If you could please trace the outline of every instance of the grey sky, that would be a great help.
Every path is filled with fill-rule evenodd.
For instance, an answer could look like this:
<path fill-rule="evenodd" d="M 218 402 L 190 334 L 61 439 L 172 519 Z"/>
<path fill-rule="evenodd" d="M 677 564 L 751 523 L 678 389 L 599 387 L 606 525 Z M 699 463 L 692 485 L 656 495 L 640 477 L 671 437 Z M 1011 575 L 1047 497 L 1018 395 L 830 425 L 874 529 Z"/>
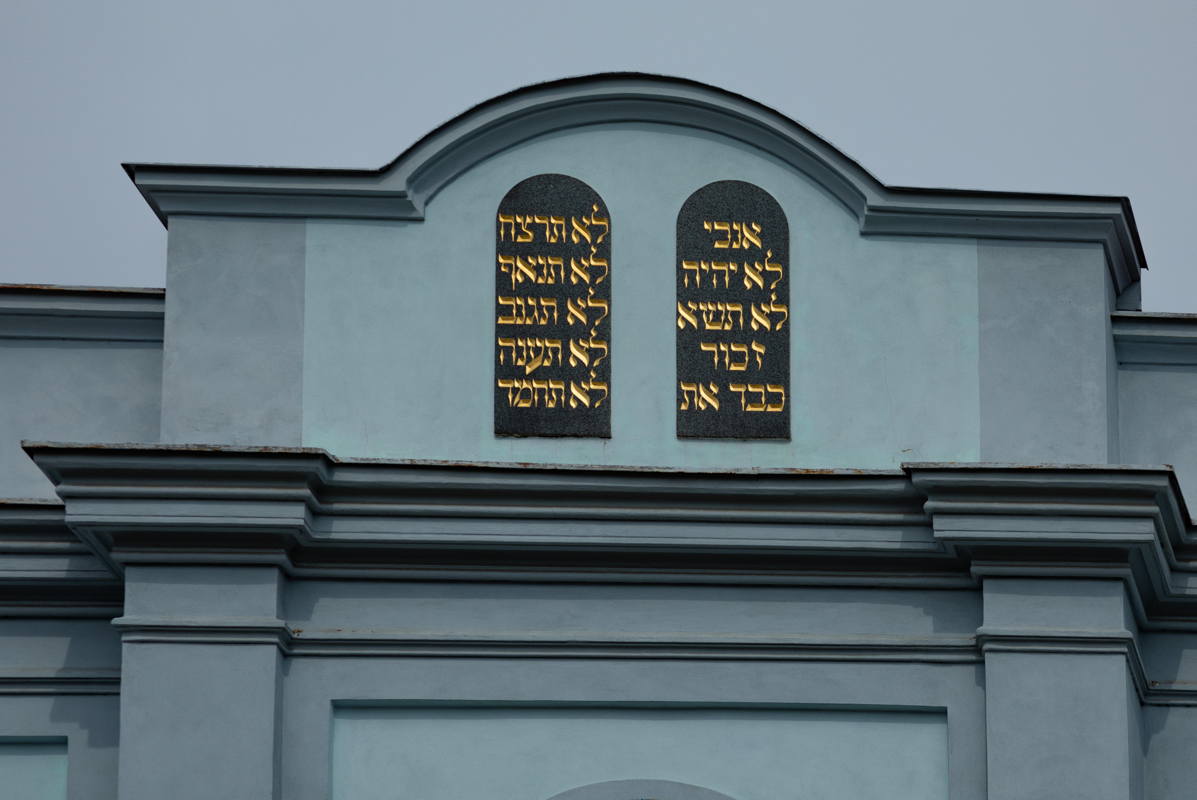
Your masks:
<path fill-rule="evenodd" d="M 890 185 L 1128 195 L 1131 199 L 1151 269 L 1144 279 L 1144 305 L 1150 310 L 1197 311 L 1197 260 L 1193 253 L 1193 189 L 1197 184 L 1197 3 L 1192 0 L 988 2 L 922 0 L 824 3 L 485 2 L 174 2 L 170 0 L 64 3 L 0 0 L 0 187 L 0 282 L 162 286 L 165 233 L 119 167 L 121 161 L 371 167 L 387 162 L 422 134 L 479 101 L 529 83 L 598 71 L 637 70 L 681 76 L 722 86 L 774 107 L 819 133 Z"/>

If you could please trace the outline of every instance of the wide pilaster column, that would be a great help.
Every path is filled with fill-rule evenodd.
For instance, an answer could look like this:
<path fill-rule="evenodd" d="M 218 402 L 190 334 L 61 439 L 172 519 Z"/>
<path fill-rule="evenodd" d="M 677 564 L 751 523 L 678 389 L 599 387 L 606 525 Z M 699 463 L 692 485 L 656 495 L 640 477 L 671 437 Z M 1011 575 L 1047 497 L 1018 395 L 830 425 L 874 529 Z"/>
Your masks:
<path fill-rule="evenodd" d="M 280 653 L 277 640 L 284 628 L 279 616 L 282 577 L 275 567 L 132 566 L 126 570 L 126 614 L 115 622 L 123 631 L 119 797 L 123 800 L 258 800 L 278 797 L 277 735 Z"/>
<path fill-rule="evenodd" d="M 1071 800 L 1138 800 L 1142 795 L 1139 699 L 1135 685 L 1135 665 L 1139 662 L 1134 639 L 1135 626 L 1121 580 L 1013 578 L 984 578 L 984 626 L 977 632 L 985 658 L 988 800 L 1023 800 L 1036 797 Z"/>

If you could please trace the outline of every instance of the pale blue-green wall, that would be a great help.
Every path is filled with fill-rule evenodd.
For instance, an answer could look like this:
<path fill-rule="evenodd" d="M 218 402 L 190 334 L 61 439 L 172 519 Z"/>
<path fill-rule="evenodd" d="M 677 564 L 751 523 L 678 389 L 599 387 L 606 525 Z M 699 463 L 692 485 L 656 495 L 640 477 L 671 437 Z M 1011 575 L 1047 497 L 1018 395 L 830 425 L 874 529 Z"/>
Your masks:
<path fill-rule="evenodd" d="M 24 800 L 65 800 L 67 796 L 67 750 L 65 742 L 23 741 L 6 741 L 0 738 L 0 797 Z"/>
<path fill-rule="evenodd" d="M 21 440 L 47 440 L 97 442 L 156 441 L 159 437 L 159 423 L 162 371 L 162 345 L 144 342 L 48 340 L 9 340 L 0 340 L 0 497 L 54 498 L 53 486 L 20 448 Z"/>
<path fill-rule="evenodd" d="M 333 725 L 333 800 L 459 800 L 470 797 L 491 800 L 544 800 L 567 789 L 602 781 L 636 778 L 672 780 L 713 789 L 740 800 L 796 800 L 800 798 L 850 798 L 854 800 L 933 799 L 947 797 L 947 724 L 943 714 L 868 711 L 587 709 L 576 708 L 538 709 L 338 709 Z"/>
<path fill-rule="evenodd" d="M 760 151 L 716 135 L 672 126 L 615 124 L 555 132 L 507 151 L 462 174 L 431 200 L 420 223 L 309 222 L 307 226 L 303 386 L 303 442 L 340 456 L 706 467 L 790 466 L 880 468 L 917 460 L 977 460 L 980 446 L 978 355 L 978 266 L 975 240 L 860 237 L 856 217 L 806 177 Z M 494 215 L 503 193 L 523 178 L 546 171 L 570 174 L 590 184 L 607 202 L 613 225 L 613 306 L 612 439 L 499 439 L 493 435 L 494 281 Z M 678 441 L 675 435 L 675 222 L 678 209 L 692 191 L 720 178 L 756 182 L 776 197 L 788 216 L 791 233 L 791 442 Z"/>

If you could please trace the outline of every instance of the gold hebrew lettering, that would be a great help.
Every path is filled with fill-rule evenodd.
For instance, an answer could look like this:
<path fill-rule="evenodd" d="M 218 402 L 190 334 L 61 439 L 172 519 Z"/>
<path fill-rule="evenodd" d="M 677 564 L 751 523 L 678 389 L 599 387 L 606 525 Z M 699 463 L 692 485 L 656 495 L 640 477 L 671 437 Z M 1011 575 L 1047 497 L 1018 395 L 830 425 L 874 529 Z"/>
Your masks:
<path fill-rule="evenodd" d="M 588 409 L 591 405 L 586 382 L 579 383 L 571 380 L 569 386 L 570 397 L 569 402 L 571 408 L 576 408 L 580 403 Z"/>
<path fill-rule="evenodd" d="M 749 244 L 754 244 L 759 250 L 763 245 L 758 235 L 762 230 L 760 225 L 755 222 L 744 222 L 740 224 L 740 233 L 741 235 L 739 243 L 743 249 L 748 249 L 748 244 L 744 243 L 746 239 Z"/>
<path fill-rule="evenodd" d="M 772 255 L 772 251 L 767 249 L 764 268 L 768 272 L 773 272 L 777 273 L 777 278 L 773 280 L 769 287 L 773 291 L 784 276 L 783 266 L 781 264 L 773 263 L 769 260 Z"/>
<path fill-rule="evenodd" d="M 769 307 L 764 304 L 750 303 L 751 325 L 752 330 L 757 330 L 762 328 L 767 331 L 772 329 L 771 322 L 768 315 Z"/>
<path fill-rule="evenodd" d="M 685 411 L 691 409 L 691 404 L 690 400 L 692 395 L 694 401 L 693 404 L 697 408 L 698 393 L 697 384 L 692 382 L 679 382 L 679 386 L 682 393 L 682 400 L 679 406 L 679 410 Z"/>
<path fill-rule="evenodd" d="M 536 403 L 536 397 L 534 385 L 531 381 L 515 379 L 518 391 L 516 407 L 533 407 Z M 527 397 L 524 396 L 524 392 L 528 393 Z"/>
<path fill-rule="evenodd" d="M 516 285 L 516 260 L 511 255 L 499 255 L 499 271 L 511 274 L 511 289 L 515 289 Z"/>
<path fill-rule="evenodd" d="M 742 362 L 735 362 L 728 359 L 728 369 L 732 371 L 746 371 L 749 362 L 748 345 L 737 343 L 732 343 L 729 345 L 731 354 L 742 354 L 744 358 Z"/>
<path fill-rule="evenodd" d="M 677 307 L 678 312 L 677 327 L 684 330 L 687 322 L 695 328 L 699 328 L 697 315 L 693 312 L 697 310 L 694 302 L 688 302 L 687 307 L 683 307 L 682 302 L 678 300 Z"/>
<path fill-rule="evenodd" d="M 771 294 L 771 302 L 768 307 L 768 310 L 773 313 L 780 313 L 784 314 L 783 319 L 774 324 L 774 330 L 780 330 L 782 326 L 788 321 L 788 305 L 776 303 L 776 294 Z"/>
<path fill-rule="evenodd" d="M 509 407 L 514 406 L 514 381 L 510 379 L 498 379 L 497 384 L 498 388 L 503 388 L 507 389 L 507 396 Z"/>
<path fill-rule="evenodd" d="M 718 367 L 718 347 L 716 343 L 710 342 L 700 342 L 700 350 L 704 352 L 708 352 L 712 353 L 713 359 L 713 365 L 716 370 Z"/>
<path fill-rule="evenodd" d="M 589 263 L 586 258 L 579 259 L 571 257 L 570 264 L 571 271 L 570 280 L 571 284 L 576 285 L 580 280 L 588 284 L 592 281 L 591 280 L 588 269 Z"/>
<path fill-rule="evenodd" d="M 760 262 L 748 263 L 750 262 L 743 262 L 744 273 L 743 284 L 745 289 L 752 289 L 754 284 L 757 288 L 764 289 L 764 281 L 762 273 L 763 268 Z"/>
<path fill-rule="evenodd" d="M 506 226 L 510 226 L 510 238 L 513 242 L 516 236 L 515 229 L 515 220 L 512 215 L 498 214 L 498 223 L 499 227 L 500 241 L 507 241 Z"/>
<path fill-rule="evenodd" d="M 585 384 L 589 392 L 599 391 L 603 392 L 602 398 L 596 399 L 593 406 L 596 409 L 602 405 L 609 395 L 609 388 L 607 383 L 595 380 L 595 372 L 592 370 L 590 374 L 591 380 Z"/>
<path fill-rule="evenodd" d="M 705 385 L 699 383 L 697 387 L 699 395 L 698 401 L 700 410 L 704 410 L 711 408 L 717 411 L 719 408 L 719 402 L 716 396 L 718 392 L 718 386 L 714 383 L 709 383 Z"/>
<path fill-rule="evenodd" d="M 588 325 L 586 299 L 580 298 L 577 300 L 567 299 L 567 324 L 572 325 L 576 318 L 583 326 Z"/>
<path fill-rule="evenodd" d="M 786 396 L 784 386 L 780 385 L 768 384 L 765 389 L 771 394 L 780 394 L 781 398 L 779 402 L 775 403 L 771 403 L 766 406 L 766 411 L 771 412 L 781 412 L 784 408 Z"/>
<path fill-rule="evenodd" d="M 703 312 L 703 325 L 705 330 L 720 330 L 724 329 L 724 315 L 720 303 L 709 303 L 704 301 L 698 303 L 699 310 Z M 717 310 L 721 312 L 721 316 L 716 320 L 713 313 Z"/>
<path fill-rule="evenodd" d="M 587 218 L 583 217 L 581 220 L 571 216 L 571 239 L 574 244 L 578 244 L 582 238 L 588 243 L 591 243 L 591 236 L 586 222 Z"/>
<path fill-rule="evenodd" d="M 743 308 L 741 303 L 709 302 L 699 302 L 697 306 L 699 311 L 703 312 L 703 325 L 705 330 L 730 330 L 743 328 Z"/>
<path fill-rule="evenodd" d="M 509 315 L 500 315 L 497 320 L 497 324 L 522 324 L 517 321 L 515 313 L 516 304 L 515 298 L 511 297 L 498 296 L 498 305 L 510 307 L 512 313 Z"/>
<path fill-rule="evenodd" d="M 609 347 L 607 341 L 592 338 L 586 341 L 590 350 L 602 350 L 602 355 L 595 358 L 593 365 L 595 368 L 604 360 L 609 357 Z"/>
<path fill-rule="evenodd" d="M 757 342 L 758 341 L 753 340 L 750 345 L 755 355 L 758 367 L 758 370 L 763 368 L 763 357 L 766 352 L 766 346 Z"/>
<path fill-rule="evenodd" d="M 531 407 L 535 402 L 535 394 L 532 381 L 520 379 L 499 379 L 497 383 L 498 387 L 507 389 L 509 407 Z M 524 392 L 528 393 L 525 398 Z"/>
<path fill-rule="evenodd" d="M 596 246 L 591 246 L 591 254 L 588 260 L 582 259 L 588 262 L 590 267 L 601 267 L 603 271 L 601 276 L 595 278 L 594 283 L 596 285 L 603 282 L 609 275 L 610 270 L 608 261 L 598 256 L 597 255 Z"/>
<path fill-rule="evenodd" d="M 704 229 L 717 233 L 722 232 L 726 238 L 720 240 L 716 240 L 713 244 L 714 248 L 719 249 L 726 249 L 731 246 L 730 231 L 730 224 L 726 221 L 713 221 L 712 223 L 704 222 Z"/>
<path fill-rule="evenodd" d="M 525 366 L 525 374 L 529 374 L 542 366 L 546 367 L 561 364 L 562 342 L 558 339 L 546 339 L 538 338 L 520 338 L 515 341 L 522 347 L 523 359 L 514 363 Z M 556 362 L 552 359 L 556 353 Z"/>
<path fill-rule="evenodd" d="M 761 384 L 748 384 L 748 393 L 754 392 L 759 393 L 760 397 L 759 402 L 749 402 L 744 409 L 749 412 L 763 411 L 766 409 L 765 394 L 765 387 Z"/>
<path fill-rule="evenodd" d="M 525 262 L 523 258 L 517 256 L 515 260 L 515 265 L 516 273 L 513 277 L 513 289 L 518 277 L 518 282 L 522 282 L 526 279 L 532 282 L 537 282 L 537 274 L 533 266 L 536 263 L 534 257 Z"/>
<path fill-rule="evenodd" d="M 564 277 L 563 258 L 539 255 L 529 258 L 529 262 L 539 265 L 540 269 L 535 275 L 535 282 L 541 284 L 547 284 L 564 283 Z"/>
<path fill-rule="evenodd" d="M 591 216 L 587 218 L 583 217 L 583 221 L 592 227 L 602 226 L 604 228 L 603 233 L 595 239 L 594 244 L 596 245 L 602 242 L 609 232 L 609 219 L 607 218 L 598 216 L 598 205 L 592 205 L 592 212 Z"/>
<path fill-rule="evenodd" d="M 497 342 L 499 348 L 508 348 L 510 351 L 510 357 L 514 365 L 515 357 L 516 340 L 513 338 L 498 337 Z M 506 351 L 502 349 L 499 350 L 500 365 L 505 364 L 505 360 Z"/>
<path fill-rule="evenodd" d="M 555 408 L 564 404 L 564 397 L 565 387 L 563 381 L 553 380 L 525 380 L 521 381 L 517 379 L 514 383 L 530 390 L 531 394 L 530 404 L 534 406 L 543 406 L 547 408 Z"/>
<path fill-rule="evenodd" d="M 591 308 L 598 308 L 602 309 L 602 314 L 593 324 L 591 331 L 591 337 L 597 333 L 597 327 L 609 314 L 609 304 L 607 300 L 595 297 L 593 287 L 588 290 L 587 306 Z"/>
<path fill-rule="evenodd" d="M 534 234 L 527 228 L 528 224 L 533 222 L 533 216 L 515 215 L 515 223 L 519 226 L 520 231 L 516 239 L 517 242 L 522 243 L 532 242 L 534 239 Z"/>
<path fill-rule="evenodd" d="M 566 237 L 566 229 L 564 217 L 558 216 L 549 216 L 549 231 L 548 238 L 549 242 L 554 243 L 563 242 Z"/>
<path fill-rule="evenodd" d="M 737 264 L 725 262 L 710 262 L 710 269 L 714 272 L 722 273 L 724 282 L 725 288 L 729 288 L 729 273 L 736 270 Z M 713 287 L 717 285 L 717 278 L 713 277 L 712 282 Z"/>
<path fill-rule="evenodd" d="M 570 366 L 576 366 L 580 363 L 585 366 L 589 366 L 589 344 L 587 340 L 569 339 L 569 362 Z"/>
<path fill-rule="evenodd" d="M 543 325 L 548 324 L 550 317 L 555 324 L 558 319 L 557 299 L 553 298 L 533 297 L 511 297 L 497 296 L 498 305 L 510 309 L 511 314 L 502 314 L 503 308 L 500 308 L 500 315 L 497 319 L 497 324 L 528 325 Z"/>
<path fill-rule="evenodd" d="M 683 285 L 689 287 L 689 272 L 694 272 L 695 284 L 696 288 L 700 286 L 699 262 L 691 260 L 682 260 L 683 278 Z"/>
<path fill-rule="evenodd" d="M 737 302 L 723 304 L 726 315 L 727 313 L 726 329 L 732 330 L 731 319 L 732 314 L 737 315 L 738 322 L 736 328 L 743 330 L 743 307 L 741 303 Z"/>

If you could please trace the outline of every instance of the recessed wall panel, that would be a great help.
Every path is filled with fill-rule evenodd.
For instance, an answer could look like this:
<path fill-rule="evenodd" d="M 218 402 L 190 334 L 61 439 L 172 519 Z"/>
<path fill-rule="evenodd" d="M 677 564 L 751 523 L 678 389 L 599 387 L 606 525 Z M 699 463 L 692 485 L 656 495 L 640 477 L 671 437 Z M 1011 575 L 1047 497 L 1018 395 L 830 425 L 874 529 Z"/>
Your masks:
<path fill-rule="evenodd" d="M 666 780 L 703 787 L 740 800 L 779 800 L 783 798 L 850 798 L 854 800 L 891 800 L 898 797 L 931 800 L 947 797 L 947 744 L 945 715 L 931 712 L 794 710 L 765 708 L 605 708 L 558 706 L 491 708 L 337 708 L 334 716 L 332 780 L 334 800 L 460 800 L 465 797 L 492 800 L 545 800 L 571 788 L 615 780 L 639 779 Z"/>
<path fill-rule="evenodd" d="M 27 740 L 0 738 L 0 797 L 24 800 L 67 800 L 67 746 L 64 740 L 31 739 Z"/>

